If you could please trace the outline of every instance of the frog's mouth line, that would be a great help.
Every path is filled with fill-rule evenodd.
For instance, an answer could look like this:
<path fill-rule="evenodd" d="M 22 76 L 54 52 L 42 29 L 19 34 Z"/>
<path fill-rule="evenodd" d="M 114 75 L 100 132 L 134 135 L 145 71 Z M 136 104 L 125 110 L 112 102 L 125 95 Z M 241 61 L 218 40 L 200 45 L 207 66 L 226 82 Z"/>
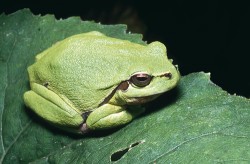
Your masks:
<path fill-rule="evenodd" d="M 151 101 L 155 99 L 161 95 L 162 94 L 154 94 L 156 95 L 152 95 L 143 97 L 138 97 L 130 98 L 128 102 L 127 100 L 128 105 L 136 105 L 146 103 Z"/>

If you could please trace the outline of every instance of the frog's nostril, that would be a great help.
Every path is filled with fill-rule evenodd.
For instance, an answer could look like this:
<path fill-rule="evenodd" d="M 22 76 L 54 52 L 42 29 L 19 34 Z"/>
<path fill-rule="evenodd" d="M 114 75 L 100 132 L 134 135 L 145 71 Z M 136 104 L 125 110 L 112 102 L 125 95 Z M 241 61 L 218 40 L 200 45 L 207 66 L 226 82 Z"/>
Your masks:
<path fill-rule="evenodd" d="M 169 72 L 168 72 L 164 74 L 164 76 L 170 79 L 172 78 L 172 74 Z"/>

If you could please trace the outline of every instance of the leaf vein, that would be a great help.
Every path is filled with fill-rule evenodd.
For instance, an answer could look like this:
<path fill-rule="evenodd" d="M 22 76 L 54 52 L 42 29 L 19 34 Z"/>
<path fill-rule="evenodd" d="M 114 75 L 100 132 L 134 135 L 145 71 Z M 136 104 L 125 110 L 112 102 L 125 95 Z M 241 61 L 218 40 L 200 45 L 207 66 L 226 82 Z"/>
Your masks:
<path fill-rule="evenodd" d="M 215 131 L 216 132 L 207 133 L 191 138 L 182 142 L 170 149 L 166 152 L 155 158 L 153 161 L 152 161 L 148 163 L 153 163 L 164 156 L 165 156 L 174 152 L 180 147 L 188 143 L 201 138 L 217 134 L 219 133 Z"/>
<path fill-rule="evenodd" d="M 8 86 L 9 77 L 8 74 L 8 63 L 10 59 L 13 55 L 14 48 L 16 44 L 17 39 L 15 37 L 15 39 L 12 46 L 10 54 L 7 59 L 6 62 L 6 85 L 4 89 L 3 100 L 4 105 L 1 113 L 1 123 L 0 127 L 1 133 L 1 143 L 2 147 L 1 145 L 3 151 L 2 158 L 1 156 L 0 162 L 2 162 L 2 160 L 4 157 L 7 151 L 4 146 L 3 131 L 3 116 L 5 103 L 6 95 L 6 93 L 7 95 L 6 90 Z"/>
<path fill-rule="evenodd" d="M 6 149 L 5 152 L 4 154 L 3 152 L 2 158 L 1 156 L 0 163 L 4 162 L 3 161 L 5 156 L 14 144 L 19 138 L 21 135 L 28 127 L 31 123 L 33 121 L 30 120 L 18 134 Z"/>

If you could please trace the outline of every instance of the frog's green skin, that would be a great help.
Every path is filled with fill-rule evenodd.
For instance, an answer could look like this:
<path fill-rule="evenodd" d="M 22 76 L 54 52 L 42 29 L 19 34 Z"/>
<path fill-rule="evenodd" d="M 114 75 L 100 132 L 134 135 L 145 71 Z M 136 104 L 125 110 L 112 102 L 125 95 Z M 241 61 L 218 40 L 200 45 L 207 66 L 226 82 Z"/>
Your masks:
<path fill-rule="evenodd" d="M 94 32 L 85 33 L 72 36 L 61 41 L 36 56 L 36 62 L 28 68 L 31 90 L 26 92 L 24 95 L 25 104 L 44 119 L 57 126 L 66 130 L 79 133 L 83 133 L 89 130 L 112 128 L 130 122 L 134 117 L 143 112 L 143 108 L 132 108 L 128 110 L 127 105 L 139 104 L 147 102 L 152 100 L 161 94 L 175 87 L 180 77 L 179 72 L 167 57 L 166 52 L 166 48 L 161 42 L 153 42 L 146 46 L 119 39 L 108 37 L 99 32 L 93 31 Z"/>

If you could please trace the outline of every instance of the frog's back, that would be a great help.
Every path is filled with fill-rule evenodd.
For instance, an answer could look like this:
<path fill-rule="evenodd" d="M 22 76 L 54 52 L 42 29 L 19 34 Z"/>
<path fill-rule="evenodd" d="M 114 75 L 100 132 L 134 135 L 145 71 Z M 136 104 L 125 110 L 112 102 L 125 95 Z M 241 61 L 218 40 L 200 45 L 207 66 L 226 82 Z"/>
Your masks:
<path fill-rule="evenodd" d="M 132 68 L 133 61 L 132 54 L 135 58 L 137 52 L 140 53 L 146 48 L 144 46 L 126 41 L 108 37 L 98 32 L 87 33 L 75 35 L 57 43 L 37 56 L 37 62 L 29 68 L 29 74 L 33 74 L 33 79 L 30 79 L 31 82 L 35 82 L 41 84 L 48 84 L 49 89 L 60 95 L 67 97 L 70 97 L 70 101 L 74 103 L 76 107 L 86 110 L 88 108 L 94 108 L 102 102 L 106 96 L 110 94 L 115 87 L 122 81 L 127 80 L 130 76 L 129 69 Z"/>

